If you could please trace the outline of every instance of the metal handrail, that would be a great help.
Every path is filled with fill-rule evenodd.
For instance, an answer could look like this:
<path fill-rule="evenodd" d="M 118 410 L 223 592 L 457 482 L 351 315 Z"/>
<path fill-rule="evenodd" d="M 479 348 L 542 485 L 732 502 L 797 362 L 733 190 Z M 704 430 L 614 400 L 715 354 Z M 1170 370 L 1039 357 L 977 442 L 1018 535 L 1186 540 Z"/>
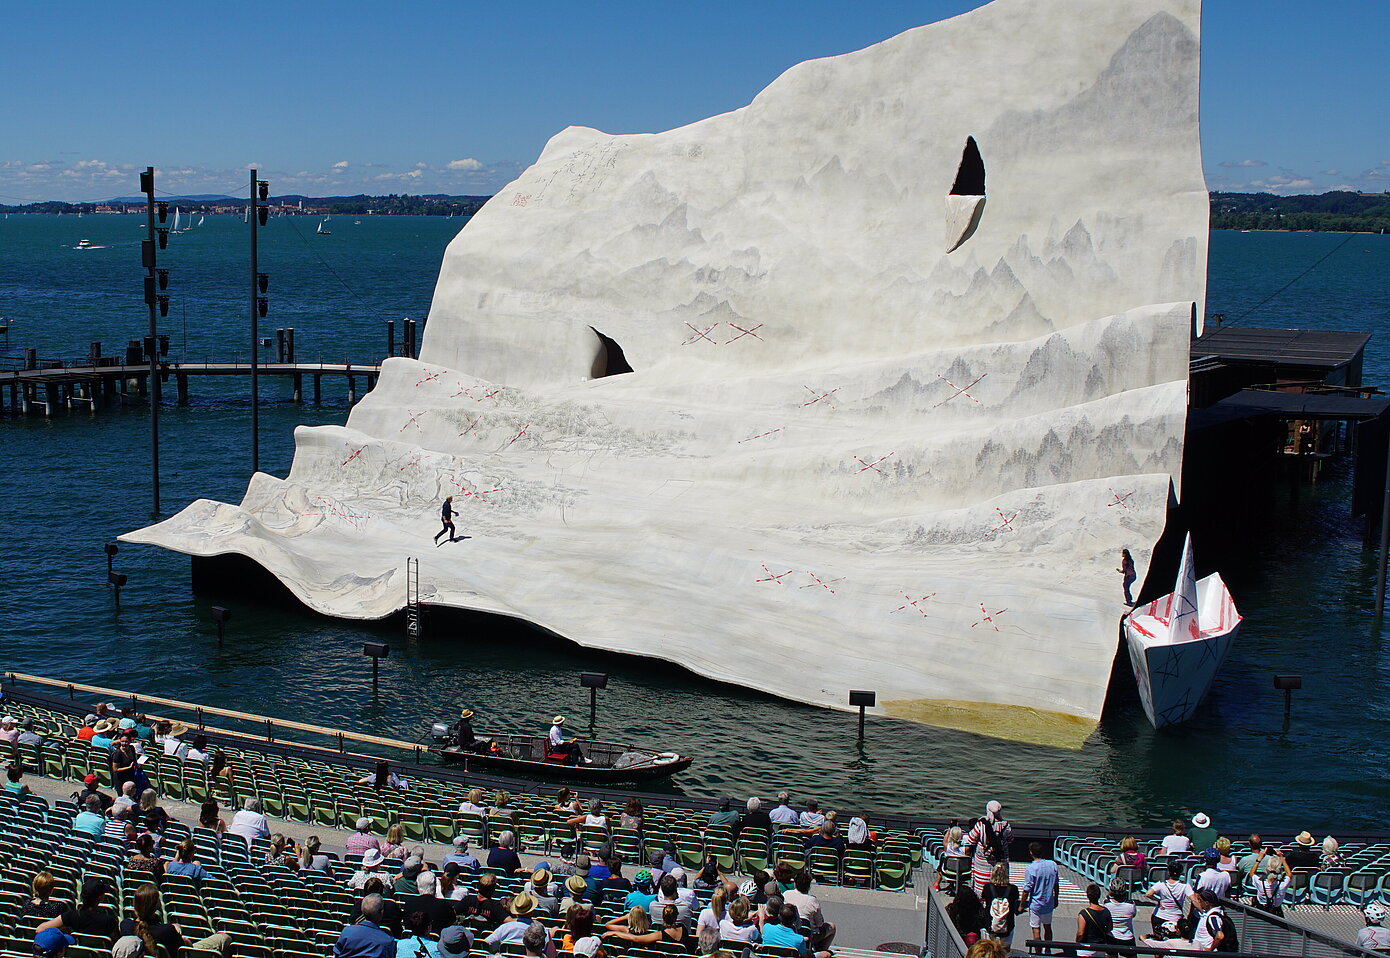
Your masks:
<path fill-rule="evenodd" d="M 201 716 L 212 715 L 265 725 L 269 734 L 277 728 L 313 733 L 341 741 L 345 740 L 415 752 L 420 748 L 418 744 L 377 736 L 338 730 L 316 725 L 235 710 L 225 709 L 154 696 L 140 695 L 126 691 L 79 683 L 65 682 L 31 674 L 6 671 L 5 676 L 11 684 L 21 681 L 69 691 L 70 696 L 76 690 L 128 701 L 135 707 L 143 703 L 179 709 L 199 716 L 199 727 L 204 727 Z"/>

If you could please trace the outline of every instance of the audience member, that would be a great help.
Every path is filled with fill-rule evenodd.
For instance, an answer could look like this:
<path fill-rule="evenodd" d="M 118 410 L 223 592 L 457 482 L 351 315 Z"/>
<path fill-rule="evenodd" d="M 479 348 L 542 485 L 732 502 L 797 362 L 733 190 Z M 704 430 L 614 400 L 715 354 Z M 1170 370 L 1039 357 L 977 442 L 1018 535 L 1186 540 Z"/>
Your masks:
<path fill-rule="evenodd" d="M 1143 876 L 1146 862 L 1146 855 L 1139 849 L 1137 839 L 1133 836 L 1126 836 L 1120 843 L 1116 857 L 1109 867 L 1108 871 L 1116 871 L 1119 867 L 1126 866 L 1134 867 L 1136 875 Z"/>
<path fill-rule="evenodd" d="M 534 898 L 527 894 L 521 893 L 512 898 L 507 907 L 509 917 L 494 929 L 486 938 L 487 946 L 497 952 L 502 944 L 512 941 L 520 941 L 526 930 L 530 926 L 536 905 Z"/>
<path fill-rule="evenodd" d="M 483 797 L 483 791 L 478 788 L 474 788 L 469 793 L 467 797 L 459 806 L 459 812 L 462 814 L 482 816 L 486 816 L 487 812 L 487 808 L 481 804 Z"/>
<path fill-rule="evenodd" d="M 1144 895 L 1155 902 L 1155 910 L 1150 920 L 1154 939 L 1180 938 L 1179 923 L 1184 917 L 1184 906 L 1195 890 L 1182 879 L 1183 867 L 1179 862 L 1169 861 L 1166 879 L 1154 884 Z"/>
<path fill-rule="evenodd" d="M 805 849 L 807 853 L 816 848 L 830 848 L 838 855 L 842 855 L 845 847 L 844 839 L 837 834 L 837 827 L 834 822 L 826 821 L 820 826 L 819 834 L 812 835 L 805 840 Z"/>
<path fill-rule="evenodd" d="M 31 895 L 24 903 L 20 912 L 22 916 L 37 916 L 47 919 L 59 917 L 67 908 L 63 903 L 50 900 L 55 884 L 55 877 L 46 870 L 37 873 L 31 883 Z"/>
<path fill-rule="evenodd" d="M 987 804 L 985 816 L 976 823 L 966 835 L 962 843 L 962 852 L 972 852 L 971 863 L 971 883 L 977 895 L 983 894 L 984 888 L 989 882 L 995 864 L 1009 861 L 1009 846 L 1012 836 L 1010 823 L 1003 818 L 1001 803 L 993 799 Z"/>
<path fill-rule="evenodd" d="M 1225 897 L 1231 885 L 1231 873 L 1220 868 L 1220 853 L 1213 847 L 1209 847 L 1202 855 L 1206 868 L 1199 876 L 1196 890 L 1209 890 L 1219 897 Z"/>
<path fill-rule="evenodd" d="M 196 849 L 196 843 L 191 839 L 186 839 L 177 846 L 175 860 L 166 864 L 165 869 L 167 874 L 189 877 L 197 888 L 201 888 L 204 881 L 207 877 L 207 873 L 203 866 L 195 859 Z"/>
<path fill-rule="evenodd" d="M 497 846 L 488 851 L 487 867 L 501 870 L 510 875 L 520 874 L 526 871 L 513 847 L 515 842 L 515 833 L 507 829 L 498 836 Z"/>
<path fill-rule="evenodd" d="M 1098 884 L 1089 883 L 1085 891 L 1087 903 L 1078 913 L 1075 939 L 1078 944 L 1107 944 L 1112 942 L 1111 933 L 1113 922 L 1110 911 L 1101 904 L 1102 890 Z M 1074 953 L 1083 958 L 1104 958 L 1104 953 L 1088 949 L 1080 948 Z"/>
<path fill-rule="evenodd" d="M 438 944 L 431 932 L 443 931 L 442 927 L 436 930 L 432 926 L 433 922 L 430 913 L 422 909 L 412 910 L 403 902 L 402 909 L 404 914 L 405 936 L 395 942 L 396 950 L 396 958 L 439 958 Z"/>
<path fill-rule="evenodd" d="M 1131 899 L 1130 883 L 1122 877 L 1117 877 L 1111 880 L 1105 905 L 1111 916 L 1111 936 L 1121 943 L 1133 943 L 1135 939 L 1133 923 L 1137 914 L 1137 908 Z"/>
<path fill-rule="evenodd" d="M 636 831 L 640 834 L 643 830 L 644 818 L 644 809 L 641 800 L 634 797 L 628 800 L 620 816 L 619 827 Z"/>
<path fill-rule="evenodd" d="M 795 907 L 801 919 L 805 921 L 810 931 L 810 946 L 816 950 L 828 949 L 833 942 L 836 932 L 835 925 L 825 920 L 819 899 L 810 893 L 813 882 L 813 876 L 809 870 L 803 869 L 795 874 L 793 887 L 783 893 L 784 902 Z"/>
<path fill-rule="evenodd" d="M 738 813 L 731 810 L 732 800 L 728 798 L 720 799 L 716 812 L 711 814 L 708 824 L 710 828 L 719 828 L 725 826 L 732 827 L 738 820 Z"/>
<path fill-rule="evenodd" d="M 1058 903 L 1058 870 L 1054 861 L 1043 857 L 1043 846 L 1038 842 L 1032 842 L 1029 846 L 1031 861 L 1025 873 L 1025 882 L 1020 899 L 1020 905 L 1028 910 L 1031 939 L 1036 940 L 1053 940 L 1052 915 Z"/>
<path fill-rule="evenodd" d="M 491 931 L 500 926 L 506 917 L 506 910 L 502 903 L 494 897 L 496 877 L 489 872 L 479 876 L 474 894 L 466 896 L 461 900 L 458 911 L 460 916 L 482 930 Z"/>
<path fill-rule="evenodd" d="M 217 933 L 193 942 L 187 942 L 178 926 L 163 920 L 161 897 L 158 889 L 153 883 L 144 883 L 135 889 L 133 900 L 133 918 L 122 920 L 119 931 L 122 936 L 134 935 L 141 938 L 149 955 L 159 954 L 159 946 L 163 946 L 170 958 L 179 958 L 186 948 L 216 952 L 225 957 L 229 954 L 231 942 L 227 933 Z"/>
<path fill-rule="evenodd" d="M 756 797 L 750 797 L 746 803 L 746 812 L 732 827 L 733 838 L 737 842 L 743 831 L 750 828 L 770 834 L 774 826 L 768 812 L 762 808 L 761 801 Z"/>
<path fill-rule="evenodd" d="M 1217 831 L 1212 827 L 1209 817 L 1204 813 L 1199 812 L 1192 817 L 1191 822 L 1193 827 L 1187 833 L 1191 843 L 1190 850 L 1200 854 L 1213 847 L 1218 836 Z"/>
<path fill-rule="evenodd" d="M 1386 917 L 1386 908 L 1378 902 L 1371 902 L 1364 907 L 1363 914 L 1366 926 L 1357 933 L 1357 945 L 1363 949 L 1379 951 L 1390 950 L 1390 931 L 1383 927 L 1383 922 Z"/>
<path fill-rule="evenodd" d="M 369 851 L 381 852 L 381 845 L 379 840 L 369 833 L 374 823 L 372 818 L 364 816 L 357 819 L 355 823 L 355 833 L 347 838 L 345 842 L 345 853 L 349 855 L 364 855 Z"/>
<path fill-rule="evenodd" d="M 652 929 L 646 909 L 640 906 L 633 906 L 623 915 L 604 924 L 605 930 L 600 937 L 604 940 L 615 940 L 634 945 L 649 945 L 661 939 L 661 931 Z"/>
<path fill-rule="evenodd" d="M 789 805 L 789 795 L 785 792 L 780 792 L 777 797 L 777 804 L 769 813 L 769 818 L 776 826 L 793 826 L 799 824 L 799 813 Z"/>
<path fill-rule="evenodd" d="M 320 839 L 316 836 L 311 835 L 306 840 L 300 852 L 299 859 L 299 867 L 303 870 L 310 870 L 318 872 L 330 872 L 332 867 L 332 861 L 329 856 L 320 851 L 322 844 Z"/>
<path fill-rule="evenodd" d="M 246 798 L 243 804 L 243 809 L 235 814 L 227 830 L 228 834 L 241 835 L 249 848 L 255 839 L 269 838 L 271 832 L 267 818 L 262 812 L 261 800 L 254 798 Z"/>
<path fill-rule="evenodd" d="M 1172 834 L 1165 836 L 1161 843 L 1162 854 L 1169 855 L 1186 853 L 1192 846 L 1191 839 L 1185 834 L 1186 828 L 1186 823 L 1179 819 L 1172 822 Z"/>
<path fill-rule="evenodd" d="M 360 904 L 360 919 L 344 927 L 333 947 L 333 958 L 395 958 L 397 951 L 396 941 L 382 926 L 386 900 L 379 894 L 368 894 Z"/>
<path fill-rule="evenodd" d="M 367 883 L 374 878 L 385 880 L 384 860 L 379 849 L 369 848 L 363 856 L 357 871 L 352 874 L 345 885 L 350 890 L 361 891 L 365 890 Z"/>
<path fill-rule="evenodd" d="M 74 935 L 79 934 L 95 936 L 114 942 L 117 936 L 118 928 L 115 912 L 103 906 L 104 901 L 113 890 L 111 883 L 103 878 L 90 878 L 83 882 L 79 903 L 77 907 L 39 925 L 37 930 L 41 932 L 51 928 Z"/>
<path fill-rule="evenodd" d="M 81 803 L 82 809 L 74 818 L 73 827 L 74 831 L 81 831 L 99 837 L 103 832 L 106 822 L 100 798 L 97 794 L 88 794 Z"/>
<path fill-rule="evenodd" d="M 1262 910 L 1278 916 L 1282 916 L 1284 899 L 1292 880 L 1292 873 L 1283 857 L 1276 852 L 1274 855 L 1263 855 L 1254 862 L 1247 873 L 1256 906 Z"/>
<path fill-rule="evenodd" d="M 478 859 L 469 853 L 470 841 L 469 836 L 460 833 L 453 838 L 453 851 L 441 860 L 441 866 L 446 866 L 451 863 L 457 864 L 461 869 L 466 869 L 470 871 L 477 871 L 480 866 Z"/>
<path fill-rule="evenodd" d="M 948 917 L 968 947 L 980 939 L 980 933 L 985 923 L 979 897 L 970 885 L 962 885 L 954 897 L 946 906 L 945 910 Z"/>
<path fill-rule="evenodd" d="M 227 825 L 220 815 L 221 808 L 215 798 L 210 798 L 203 802 L 200 809 L 199 822 L 200 827 L 213 830 L 218 833 L 227 832 Z"/>
<path fill-rule="evenodd" d="M 719 934 L 721 940 L 738 941 L 757 943 L 761 940 L 759 928 L 752 916 L 752 905 L 746 896 L 740 895 L 728 906 L 724 918 L 719 921 Z"/>
<path fill-rule="evenodd" d="M 985 918 L 985 929 L 990 937 L 1010 945 L 1014 933 L 1016 916 L 1021 913 L 1019 888 L 1009 880 L 1009 866 L 1005 861 L 994 865 L 990 881 L 985 887 L 981 902 L 982 911 Z"/>
<path fill-rule="evenodd" d="M 1291 868 L 1298 868 L 1313 869 L 1318 867 L 1320 856 L 1314 848 L 1314 840 L 1311 834 L 1305 830 L 1296 836 L 1295 845 L 1286 852 L 1285 857 L 1287 862 Z"/>
<path fill-rule="evenodd" d="M 10 794 L 22 798 L 33 793 L 23 781 L 24 769 L 18 764 L 13 764 L 6 770 L 7 782 L 4 788 Z"/>
<path fill-rule="evenodd" d="M 455 922 L 457 915 L 451 903 L 438 897 L 438 883 L 434 873 L 426 871 L 421 873 L 416 881 L 418 894 L 401 899 L 401 909 L 406 918 L 407 928 L 411 927 L 410 919 L 413 914 L 423 913 L 429 918 L 428 929 L 436 936 Z"/>

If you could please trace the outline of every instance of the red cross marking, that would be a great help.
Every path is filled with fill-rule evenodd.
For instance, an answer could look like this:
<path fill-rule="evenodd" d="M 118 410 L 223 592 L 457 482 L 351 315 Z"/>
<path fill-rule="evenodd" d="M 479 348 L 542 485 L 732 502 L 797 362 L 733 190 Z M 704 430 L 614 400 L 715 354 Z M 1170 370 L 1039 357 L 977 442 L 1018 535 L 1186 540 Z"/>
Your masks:
<path fill-rule="evenodd" d="M 417 430 L 422 431 L 422 428 L 417 420 L 425 411 L 416 412 L 412 410 L 408 410 L 410 417 L 405 424 L 403 424 L 399 431 L 403 431 L 409 426 L 413 425 Z"/>
<path fill-rule="evenodd" d="M 1017 512 L 1010 516 L 1006 516 L 1001 510 L 996 507 L 995 510 L 1001 520 L 1000 524 L 987 532 L 984 538 L 988 538 L 999 532 L 1003 531 L 1014 532 L 1011 523 L 1021 514 Z"/>
<path fill-rule="evenodd" d="M 968 390 L 977 384 L 989 374 L 985 372 L 965 386 L 960 388 L 943 376 L 938 374 L 937 378 L 944 382 L 951 388 L 956 391 L 941 401 L 933 405 L 933 409 L 938 407 L 955 398 L 962 395 L 979 405 L 980 400 L 968 393 Z"/>
<path fill-rule="evenodd" d="M 781 573 L 772 573 L 768 566 L 764 563 L 762 566 L 763 570 L 767 573 L 767 577 L 754 580 L 758 582 L 773 582 L 778 584 L 782 584 L 781 579 L 788 575 L 790 575 L 795 571 L 790 569 Z"/>
<path fill-rule="evenodd" d="M 472 399 L 479 402 L 490 398 L 496 395 L 501 391 L 503 387 L 497 387 L 488 392 L 486 388 L 477 385 L 465 387 L 460 383 L 457 383 L 458 388 L 456 392 L 452 394 L 451 398 L 456 398 L 462 396 Z M 484 394 L 480 396 L 473 395 L 473 390 L 480 388 L 484 390 Z"/>
<path fill-rule="evenodd" d="M 801 404 L 803 408 L 825 400 L 831 408 L 835 408 L 830 398 L 841 387 L 837 387 L 827 392 L 818 392 L 810 386 L 802 386 L 814 397 L 810 400 Z"/>
<path fill-rule="evenodd" d="M 1135 494 L 1133 490 L 1122 494 L 1116 493 L 1114 489 L 1107 489 L 1112 495 L 1113 501 L 1107 503 L 1107 507 L 1112 507 L 1118 505 L 1127 511 L 1130 507 L 1126 501 Z"/>
<path fill-rule="evenodd" d="M 919 604 L 937 595 L 935 592 L 927 595 L 921 596 L 915 599 L 906 593 L 900 593 L 906 601 L 905 604 L 893 610 L 893 613 L 901 612 L 907 609 L 911 608 L 919 612 L 924 618 L 929 615 Z"/>
<path fill-rule="evenodd" d="M 862 468 L 856 471 L 856 475 L 865 471 L 872 470 L 882 476 L 886 475 L 883 471 L 877 468 L 878 464 L 883 462 L 895 454 L 891 451 L 890 453 L 878 459 L 871 463 L 866 462 L 861 458 L 857 456 L 852 457 L 861 464 Z"/>
<path fill-rule="evenodd" d="M 725 346 L 746 336 L 751 336 L 756 339 L 763 341 L 761 336 L 757 335 L 756 330 L 761 329 L 763 324 L 758 324 L 749 328 L 745 328 L 737 324 L 730 322 L 729 325 L 734 329 L 739 331 L 738 335 L 734 336 L 725 342 Z"/>
<path fill-rule="evenodd" d="M 426 376 L 417 382 L 414 386 L 418 387 L 428 382 L 438 380 L 441 376 L 443 372 L 436 372 Z"/>
<path fill-rule="evenodd" d="M 354 450 L 353 451 L 351 445 L 345 444 L 345 447 L 352 451 L 341 464 L 343 466 L 354 460 L 359 458 L 366 449 L 366 444 Z"/>
<path fill-rule="evenodd" d="M 1008 611 L 1007 608 L 1001 609 L 991 613 L 987 611 L 985 606 L 982 602 L 980 606 L 982 615 L 982 619 L 972 624 L 972 628 L 982 624 L 987 624 L 993 627 L 994 631 L 999 632 L 1000 630 L 994 621 L 994 617 L 1002 614 Z"/>
<path fill-rule="evenodd" d="M 747 438 L 742 440 L 739 440 L 737 444 L 741 444 L 769 436 L 782 431 L 786 427 L 779 427 Z"/>
<path fill-rule="evenodd" d="M 461 494 L 466 497 L 473 497 L 484 503 L 497 507 L 499 505 L 486 498 L 488 495 L 502 491 L 499 487 L 492 489 L 480 491 L 461 490 Z"/>
<path fill-rule="evenodd" d="M 517 441 L 527 435 L 529 428 L 529 423 L 525 423 L 520 426 L 518 431 L 508 442 L 505 446 L 509 446 Z"/>
<path fill-rule="evenodd" d="M 843 577 L 839 577 L 823 580 L 813 572 L 807 571 L 806 574 L 814 581 L 800 587 L 804 589 L 818 586 L 833 594 L 837 594 L 837 591 L 830 587 L 832 583 L 843 581 Z"/>
<path fill-rule="evenodd" d="M 346 507 L 341 508 L 330 500 L 316 495 L 315 500 L 325 512 L 337 518 L 343 519 L 359 530 L 364 522 L 371 518 L 370 514 L 364 513 L 358 513 Z"/>
<path fill-rule="evenodd" d="M 412 456 L 412 458 L 400 466 L 398 471 L 403 471 L 411 466 L 418 465 L 421 461 L 421 456 L 417 453 Z"/>
<path fill-rule="evenodd" d="M 465 415 L 465 419 L 469 422 L 468 428 L 458 434 L 461 437 L 469 433 L 474 430 L 480 421 L 480 419 L 476 420 L 469 416 Z"/>
<path fill-rule="evenodd" d="M 715 345 L 719 345 L 717 341 L 711 338 L 708 334 L 716 328 L 719 324 L 717 323 L 701 329 L 688 322 L 683 323 L 692 331 L 693 335 L 686 339 L 681 345 L 688 345 L 697 342 L 702 339 Z"/>

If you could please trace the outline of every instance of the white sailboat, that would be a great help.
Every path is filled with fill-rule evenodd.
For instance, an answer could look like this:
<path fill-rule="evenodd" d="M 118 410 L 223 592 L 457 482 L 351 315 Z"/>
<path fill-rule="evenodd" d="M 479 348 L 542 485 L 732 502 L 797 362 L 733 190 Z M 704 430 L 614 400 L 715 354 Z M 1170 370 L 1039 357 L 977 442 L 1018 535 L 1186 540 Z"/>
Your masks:
<path fill-rule="evenodd" d="M 1229 651 L 1242 619 L 1220 574 L 1216 572 L 1197 582 L 1191 540 L 1187 535 L 1174 592 L 1133 610 L 1123 621 L 1128 649 L 1145 714 L 1156 729 L 1190 719 L 1208 692 L 1216 674 Z"/>
<path fill-rule="evenodd" d="M 181 214 L 179 208 L 175 207 L 175 215 L 171 229 L 171 233 L 174 234 L 181 232 L 180 223 Z"/>
<path fill-rule="evenodd" d="M 325 228 L 329 218 L 325 216 L 316 230 L 317 235 L 331 235 L 331 231 Z"/>
<path fill-rule="evenodd" d="M 200 214 L 199 218 L 196 225 L 200 227 L 203 225 L 205 218 L 206 217 Z"/>

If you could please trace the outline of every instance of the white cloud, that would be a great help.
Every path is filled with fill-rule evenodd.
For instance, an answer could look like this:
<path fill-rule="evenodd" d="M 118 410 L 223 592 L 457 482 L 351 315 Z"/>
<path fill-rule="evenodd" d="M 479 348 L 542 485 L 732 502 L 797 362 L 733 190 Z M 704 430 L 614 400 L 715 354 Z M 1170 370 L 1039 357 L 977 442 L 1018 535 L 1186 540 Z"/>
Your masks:
<path fill-rule="evenodd" d="M 1237 161 L 1224 161 L 1220 163 L 1220 166 L 1228 168 L 1248 168 L 1263 167 L 1268 165 L 1265 161 L 1252 159 L 1246 159 Z"/>
<path fill-rule="evenodd" d="M 1325 169 L 1327 170 L 1320 171 L 1320 175 L 1329 176 L 1338 176 L 1342 175 L 1340 170 L 1334 169 Z"/>
<path fill-rule="evenodd" d="M 454 171 L 459 171 L 472 172 L 482 169 L 483 165 L 479 160 L 469 157 L 450 161 L 447 165 L 447 169 Z"/>
<path fill-rule="evenodd" d="M 342 160 L 332 164 L 332 169 L 342 171 L 340 170 L 345 170 L 350 166 L 347 160 Z"/>

